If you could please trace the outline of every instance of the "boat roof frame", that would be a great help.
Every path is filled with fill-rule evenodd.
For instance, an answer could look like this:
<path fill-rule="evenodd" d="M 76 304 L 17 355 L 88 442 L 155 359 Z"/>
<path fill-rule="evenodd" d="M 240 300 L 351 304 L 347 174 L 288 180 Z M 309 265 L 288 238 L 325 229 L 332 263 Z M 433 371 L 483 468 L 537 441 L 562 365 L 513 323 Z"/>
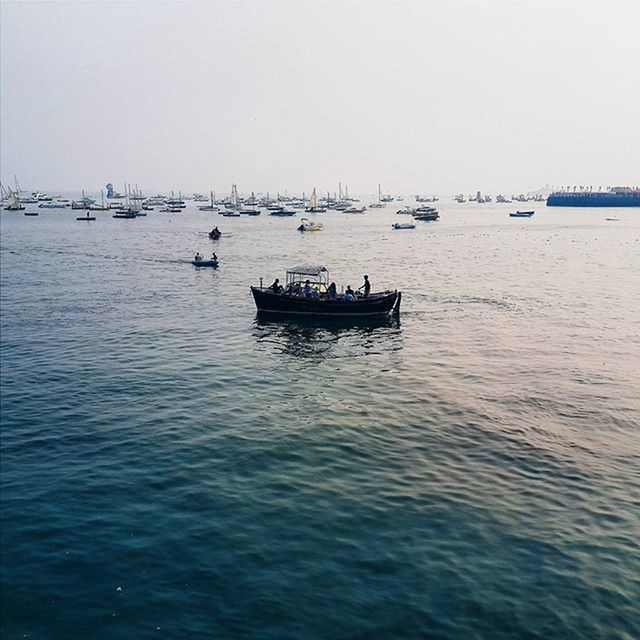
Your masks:
<path fill-rule="evenodd" d="M 292 284 L 297 282 L 301 282 L 308 279 L 309 280 L 319 284 L 327 284 L 329 276 L 327 268 L 323 266 L 301 265 L 287 269 L 286 274 L 286 278 L 287 284 Z"/>

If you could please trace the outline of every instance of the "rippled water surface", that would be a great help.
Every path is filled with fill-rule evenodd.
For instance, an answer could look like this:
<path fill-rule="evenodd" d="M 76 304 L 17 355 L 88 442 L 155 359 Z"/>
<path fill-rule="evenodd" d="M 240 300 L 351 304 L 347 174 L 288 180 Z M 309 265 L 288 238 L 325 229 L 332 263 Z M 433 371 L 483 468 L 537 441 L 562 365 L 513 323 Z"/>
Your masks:
<path fill-rule="evenodd" d="M 189 209 L 181 214 L 150 213 L 145 219 L 117 220 L 102 212 L 94 223 L 75 222 L 75 211 L 43 211 L 35 218 L 5 211 L 1 213 L 2 391 L 2 637 L 60 639 L 228 638 L 233 639 L 504 638 L 639 638 L 640 621 L 640 211 L 557 210 L 539 206 L 533 219 L 509 219 L 507 206 L 443 205 L 441 220 L 409 231 L 391 231 L 395 207 L 362 215 L 322 214 L 325 232 L 304 235 L 295 231 L 296 219 L 268 217 L 230 219 Z M 267 283 L 296 263 L 326 264 L 336 282 L 359 287 L 366 272 L 376 288 L 400 288 L 403 294 L 401 319 L 373 327 L 259 321 L 248 288 L 262 276 Z M 188 261 L 197 249 L 206 254 L 214 248 L 222 262 L 219 270 L 195 269 Z M 204 233 L 216 223 L 225 235 L 215 244 Z"/>

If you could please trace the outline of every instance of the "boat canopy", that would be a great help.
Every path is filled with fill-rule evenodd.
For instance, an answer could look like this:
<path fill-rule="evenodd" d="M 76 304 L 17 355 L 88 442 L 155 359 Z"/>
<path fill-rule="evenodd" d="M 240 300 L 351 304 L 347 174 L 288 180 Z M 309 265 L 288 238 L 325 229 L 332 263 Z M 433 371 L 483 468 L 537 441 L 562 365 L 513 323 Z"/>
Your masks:
<path fill-rule="evenodd" d="M 328 272 L 325 266 L 297 266 L 291 268 L 287 270 L 287 274 L 307 275 L 312 276 L 318 277 L 321 273 Z"/>
<path fill-rule="evenodd" d="M 287 286 L 297 284 L 301 284 L 308 279 L 309 280 L 321 288 L 326 288 L 328 281 L 328 270 L 323 266 L 296 266 L 287 270 L 286 277 Z"/>

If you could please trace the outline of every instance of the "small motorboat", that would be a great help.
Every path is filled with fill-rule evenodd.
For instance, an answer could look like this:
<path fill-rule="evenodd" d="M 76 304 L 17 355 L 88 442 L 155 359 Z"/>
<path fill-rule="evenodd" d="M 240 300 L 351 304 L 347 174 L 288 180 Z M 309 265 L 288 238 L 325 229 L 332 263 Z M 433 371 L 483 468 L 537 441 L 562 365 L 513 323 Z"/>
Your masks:
<path fill-rule="evenodd" d="M 47 202 L 41 202 L 38 206 L 38 208 L 55 209 L 63 208 L 67 207 L 67 204 L 54 201 L 49 201 Z"/>
<path fill-rule="evenodd" d="M 123 210 L 119 211 L 118 211 L 111 217 L 115 218 L 124 219 L 133 219 L 137 218 L 135 211 Z"/>
<path fill-rule="evenodd" d="M 284 208 L 281 208 L 277 209 L 269 209 L 269 215 L 283 217 L 293 216 L 297 215 L 296 211 L 292 210 L 288 210 Z"/>
<path fill-rule="evenodd" d="M 30 211 L 25 211 L 24 214 L 26 216 L 38 216 L 39 214 L 38 212 Z"/>
<path fill-rule="evenodd" d="M 511 217 L 517 217 L 528 218 L 534 215 L 535 211 L 518 211 L 514 212 L 510 212 L 509 215 Z"/>
<path fill-rule="evenodd" d="M 351 214 L 362 214 L 365 212 L 366 208 L 365 206 L 359 208 L 355 207 L 349 207 L 344 210 L 344 213 Z"/>
<path fill-rule="evenodd" d="M 302 224 L 296 228 L 297 230 L 302 232 L 319 231 L 323 230 L 324 226 L 320 223 L 316 223 L 312 222 L 307 218 L 302 218 L 301 220 Z"/>
<path fill-rule="evenodd" d="M 416 225 L 414 223 L 410 222 L 405 222 L 407 223 L 398 223 L 392 224 L 392 228 L 395 229 L 415 229 Z"/>
<path fill-rule="evenodd" d="M 425 221 L 435 221 L 439 220 L 439 214 L 436 210 L 428 212 L 414 214 L 414 220 Z"/>
<path fill-rule="evenodd" d="M 195 260 L 195 259 L 191 261 L 191 264 L 197 267 L 210 267 L 217 268 L 219 265 L 218 260 L 212 260 L 214 259 L 207 260 L 201 259 L 203 260 Z"/>

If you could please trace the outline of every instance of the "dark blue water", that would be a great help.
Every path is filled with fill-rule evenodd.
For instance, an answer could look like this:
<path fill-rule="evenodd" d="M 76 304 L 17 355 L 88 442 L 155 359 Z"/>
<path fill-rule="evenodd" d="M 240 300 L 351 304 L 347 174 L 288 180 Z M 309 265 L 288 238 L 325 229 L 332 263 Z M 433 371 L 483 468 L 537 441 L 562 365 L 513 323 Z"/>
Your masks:
<path fill-rule="evenodd" d="M 508 219 L 508 206 L 445 206 L 440 222 L 392 232 L 393 208 L 356 216 L 324 214 L 325 232 L 305 235 L 295 232 L 296 220 L 270 217 L 231 219 L 189 210 L 182 214 L 150 213 L 146 219 L 116 220 L 101 212 L 96 223 L 75 222 L 75 211 L 42 211 L 37 219 L 6 211 L 1 214 L 2 638 L 64 639 L 227 638 L 231 639 L 506 638 L 640 638 L 640 219 L 637 211 L 549 210 L 541 205 L 531 220 Z M 258 321 L 248 287 L 262 276 L 268 282 L 296 263 L 326 264 L 336 282 L 358 286 L 367 272 L 375 288 L 400 288 L 404 293 L 401 320 L 370 328 Z M 193 268 L 187 260 L 214 247 L 222 263 L 217 271 Z M 204 233 L 217 223 L 226 235 L 214 244 Z"/>

